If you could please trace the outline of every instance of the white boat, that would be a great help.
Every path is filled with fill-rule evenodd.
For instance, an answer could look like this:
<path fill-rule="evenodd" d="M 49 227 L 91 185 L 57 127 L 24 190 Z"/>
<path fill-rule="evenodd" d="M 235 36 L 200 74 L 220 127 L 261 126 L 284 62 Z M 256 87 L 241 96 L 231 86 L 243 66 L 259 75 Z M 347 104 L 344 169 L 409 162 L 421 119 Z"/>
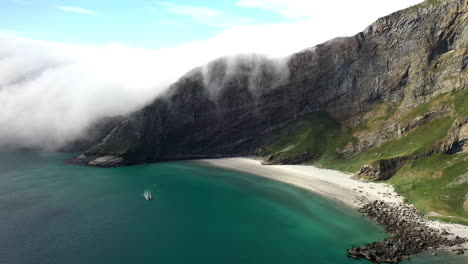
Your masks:
<path fill-rule="evenodd" d="M 144 196 L 146 200 L 152 200 L 152 196 L 151 191 L 152 190 L 148 189 L 146 191 L 145 189 Z"/>

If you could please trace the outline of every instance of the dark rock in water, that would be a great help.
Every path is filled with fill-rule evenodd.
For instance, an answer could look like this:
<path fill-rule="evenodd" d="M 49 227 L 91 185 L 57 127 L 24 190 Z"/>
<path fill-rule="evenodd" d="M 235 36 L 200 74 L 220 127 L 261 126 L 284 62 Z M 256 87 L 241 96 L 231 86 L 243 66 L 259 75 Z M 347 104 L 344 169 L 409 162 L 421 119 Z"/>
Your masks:
<path fill-rule="evenodd" d="M 122 157 L 114 155 L 98 156 L 88 156 L 84 154 L 81 155 L 73 159 L 68 160 L 65 162 L 72 164 L 80 165 L 84 163 L 88 164 L 90 166 L 111 167 L 115 167 L 124 165 Z"/>
<path fill-rule="evenodd" d="M 390 204 L 382 201 L 376 201 L 364 205 L 364 206 L 358 210 L 379 222 L 391 236 L 381 242 L 376 242 L 362 246 L 354 247 L 348 250 L 348 256 L 357 259 L 364 258 L 377 263 L 398 263 L 406 256 L 420 253 L 425 250 L 439 248 L 443 246 L 453 246 L 465 243 L 468 240 L 458 237 L 454 237 L 448 233 L 444 233 L 429 227 L 425 223 L 426 219 L 411 206 Z"/>
<path fill-rule="evenodd" d="M 463 76 L 465 61 L 466 24 L 467 0 L 448 0 L 426 3 L 397 12 L 379 19 L 356 36 L 335 39 L 302 51 L 282 60 L 275 60 L 253 55 L 219 59 L 203 67 L 197 68 L 181 78 L 169 88 L 167 93 L 122 121 L 105 137 L 86 151 L 86 159 L 75 159 L 75 163 L 98 166 L 109 166 L 109 160 L 98 157 L 117 156 L 122 159 L 113 159 L 112 166 L 172 160 L 248 155 L 254 154 L 257 149 L 268 143 L 270 133 L 305 113 L 316 111 L 326 111 L 340 123 L 356 124 L 361 115 L 383 101 L 407 109 L 423 103 L 442 93 L 466 89 L 466 78 L 462 77 L 448 83 L 453 73 Z M 404 131 L 398 129 L 398 124 L 389 124 L 387 131 L 379 131 L 366 137 L 354 148 L 350 146 L 344 153 L 349 156 L 394 138 L 433 118 L 439 118 L 439 113 L 414 122 L 404 127 Z M 464 148 L 465 140 L 458 137 L 446 146 L 447 151 L 457 151 Z"/>

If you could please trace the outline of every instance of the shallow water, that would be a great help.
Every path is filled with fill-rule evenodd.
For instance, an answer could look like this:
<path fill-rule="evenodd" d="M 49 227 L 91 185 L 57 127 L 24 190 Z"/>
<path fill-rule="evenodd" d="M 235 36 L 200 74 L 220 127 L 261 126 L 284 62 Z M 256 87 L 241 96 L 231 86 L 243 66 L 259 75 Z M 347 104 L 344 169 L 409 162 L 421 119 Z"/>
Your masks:
<path fill-rule="evenodd" d="M 382 239 L 386 236 L 381 228 L 372 221 L 347 208 L 305 191 L 280 183 L 243 173 L 210 167 L 191 162 L 176 162 L 108 169 L 63 165 L 63 160 L 73 154 L 18 152 L 0 152 L 0 263 L 17 264 L 28 263 L 169 263 L 312 263 L 370 263 L 366 261 L 356 261 L 346 257 L 346 249 L 352 246 Z M 462 263 L 457 256 L 444 254 L 436 258 L 425 255 L 412 258 L 412 263 Z M 152 186 L 153 201 L 144 200 L 143 191 Z"/>

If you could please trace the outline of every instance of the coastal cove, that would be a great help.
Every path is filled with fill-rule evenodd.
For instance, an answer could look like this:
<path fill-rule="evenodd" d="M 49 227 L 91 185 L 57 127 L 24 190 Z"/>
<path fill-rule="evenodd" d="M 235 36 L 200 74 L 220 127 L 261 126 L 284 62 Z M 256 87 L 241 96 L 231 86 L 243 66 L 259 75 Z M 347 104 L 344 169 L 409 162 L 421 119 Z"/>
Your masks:
<path fill-rule="evenodd" d="M 414 254 L 430 251 L 435 255 L 437 250 L 441 250 L 449 252 L 457 252 L 462 255 L 468 245 L 468 226 L 431 220 L 422 214 L 412 205 L 405 204 L 401 196 L 394 191 L 393 187 L 387 184 L 355 179 L 352 174 L 304 165 L 263 165 L 261 159 L 255 158 L 237 158 L 208 159 L 200 162 L 211 165 L 250 173 L 277 181 L 282 182 L 307 190 L 352 208 L 376 220 L 383 226 L 390 237 L 382 241 L 355 247 L 348 251 L 353 258 L 366 258 L 375 262 L 398 262 Z"/>
<path fill-rule="evenodd" d="M 0 157 L 0 229 L 1 235 L 0 263 L 138 263 L 142 262 L 169 263 L 371 263 L 364 260 L 354 260 L 346 257 L 346 249 L 353 246 L 381 240 L 387 236 L 377 223 L 359 214 L 355 210 L 300 188 L 247 173 L 208 166 L 199 162 L 174 162 L 105 169 L 64 164 L 63 160 L 74 155 L 69 153 L 1 152 Z M 423 254 L 412 257 L 411 263 L 464 263 L 465 257 L 441 252 L 437 257 Z M 152 186 L 154 200 L 146 201 L 143 196 L 144 190 Z"/>

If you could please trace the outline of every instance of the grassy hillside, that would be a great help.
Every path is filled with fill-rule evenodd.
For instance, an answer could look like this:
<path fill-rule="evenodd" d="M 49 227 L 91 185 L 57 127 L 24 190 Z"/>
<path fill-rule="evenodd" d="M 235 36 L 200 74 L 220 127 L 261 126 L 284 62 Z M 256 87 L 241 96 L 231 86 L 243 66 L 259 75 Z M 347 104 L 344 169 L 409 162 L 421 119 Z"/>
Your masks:
<path fill-rule="evenodd" d="M 453 119 L 449 118 L 445 118 L 428 123 L 418 128 L 399 139 L 389 141 L 378 147 L 361 152 L 348 159 L 335 160 L 335 162 L 321 163 L 325 166 L 349 172 L 357 172 L 363 164 L 368 164 L 381 159 L 386 159 L 415 154 L 421 154 L 429 150 L 434 143 L 445 136 L 448 130 L 453 123 Z"/>
<path fill-rule="evenodd" d="M 343 147 L 344 145 L 353 140 L 349 129 L 343 129 L 339 123 L 335 120 L 326 112 L 314 112 L 303 116 L 297 120 L 289 123 L 286 127 L 273 132 L 274 136 L 280 138 L 272 144 L 265 146 L 265 152 L 268 154 L 278 154 L 278 158 L 283 157 L 299 155 L 306 153 L 313 153 L 322 159 L 328 159 L 335 160 L 337 155 L 334 149 Z"/>
<path fill-rule="evenodd" d="M 468 212 L 464 210 L 463 205 L 468 188 L 468 181 L 458 181 L 461 175 L 465 174 L 468 170 L 467 154 L 448 155 L 441 153 L 424 159 L 416 160 L 399 170 L 388 182 L 395 186 L 396 191 L 406 197 L 410 203 L 415 204 L 418 209 L 425 213 L 436 212 L 442 215 L 456 216 L 451 218 L 442 217 L 443 220 L 450 220 L 468 225 Z"/>
<path fill-rule="evenodd" d="M 310 153 L 314 158 L 305 163 L 356 173 L 363 166 L 380 160 L 404 156 L 419 157 L 397 171 L 395 175 L 389 179 L 388 183 L 394 185 L 396 190 L 421 211 L 441 220 L 468 224 L 468 211 L 464 211 L 465 196 L 468 192 L 468 181 L 464 182 L 459 177 L 467 177 L 468 169 L 468 154 L 462 153 L 449 155 L 442 153 L 422 158 L 423 154 L 434 148 L 437 143 L 446 136 L 448 131 L 456 119 L 468 115 L 468 90 L 440 95 L 428 102 L 413 109 L 405 109 L 398 105 L 383 103 L 363 115 L 363 122 L 353 127 L 347 127 L 342 125 L 325 112 L 310 113 L 288 124 L 284 128 L 274 131 L 273 136 L 278 139 L 264 147 L 264 154 L 269 155 L 274 154 L 277 159 Z M 371 148 L 359 147 L 360 140 L 371 139 L 392 125 L 402 127 L 415 123 L 415 120 L 421 120 L 424 115 L 428 119 L 413 127 L 401 135 L 395 135 L 384 143 Z M 345 148 L 354 148 L 355 153 L 351 155 L 343 155 Z"/>

